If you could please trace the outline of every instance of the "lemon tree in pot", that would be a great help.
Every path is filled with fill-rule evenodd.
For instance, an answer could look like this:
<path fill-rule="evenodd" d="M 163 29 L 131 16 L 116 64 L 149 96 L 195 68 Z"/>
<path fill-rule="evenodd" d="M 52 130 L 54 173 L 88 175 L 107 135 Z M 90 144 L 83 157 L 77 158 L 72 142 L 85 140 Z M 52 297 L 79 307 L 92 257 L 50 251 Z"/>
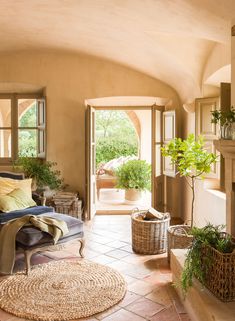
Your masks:
<path fill-rule="evenodd" d="M 162 152 L 163 156 L 170 157 L 171 161 L 176 167 L 179 175 L 186 178 L 185 179 L 187 183 L 190 188 L 192 195 L 191 207 L 190 226 L 181 225 L 176 227 L 169 227 L 170 234 L 168 243 L 170 248 L 183 248 L 188 247 L 192 240 L 192 236 L 190 231 L 193 226 L 194 222 L 194 215 L 195 191 L 195 184 L 197 180 L 202 179 L 204 174 L 208 174 L 211 170 L 211 166 L 216 162 L 217 157 L 215 154 L 207 152 L 204 146 L 204 141 L 202 137 L 195 138 L 194 134 L 190 134 L 187 139 L 183 140 L 180 138 L 176 138 L 169 142 L 166 146 L 162 148 Z"/>
<path fill-rule="evenodd" d="M 119 168 L 115 173 L 117 180 L 117 188 L 125 189 L 125 200 L 135 201 L 141 198 L 141 192 L 145 190 L 151 190 L 151 165 L 144 160 L 131 160 L 119 167 Z"/>

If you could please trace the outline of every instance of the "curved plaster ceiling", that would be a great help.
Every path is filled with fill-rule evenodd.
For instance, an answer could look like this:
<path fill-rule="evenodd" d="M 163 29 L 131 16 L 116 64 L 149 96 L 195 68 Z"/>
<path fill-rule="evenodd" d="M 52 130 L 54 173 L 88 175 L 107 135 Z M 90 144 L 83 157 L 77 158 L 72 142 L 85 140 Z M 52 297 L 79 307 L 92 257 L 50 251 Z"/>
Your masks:
<path fill-rule="evenodd" d="M 210 76 L 205 82 L 205 84 L 206 84 L 219 87 L 221 82 L 225 82 L 230 83 L 231 81 L 231 65 L 225 65 L 212 74 Z"/>
<path fill-rule="evenodd" d="M 200 92 L 204 66 L 215 44 L 220 43 L 226 44 L 230 42 L 230 33 L 231 22 L 235 8 L 234 0 L 107 0 L 23 0 L 19 1 L 11 0 L 0 0 L 0 38 L 1 42 L 0 51 L 4 52 L 9 51 L 42 49 L 60 49 L 87 53 L 123 64 L 166 82 L 174 88 L 184 100 L 200 95 Z"/>

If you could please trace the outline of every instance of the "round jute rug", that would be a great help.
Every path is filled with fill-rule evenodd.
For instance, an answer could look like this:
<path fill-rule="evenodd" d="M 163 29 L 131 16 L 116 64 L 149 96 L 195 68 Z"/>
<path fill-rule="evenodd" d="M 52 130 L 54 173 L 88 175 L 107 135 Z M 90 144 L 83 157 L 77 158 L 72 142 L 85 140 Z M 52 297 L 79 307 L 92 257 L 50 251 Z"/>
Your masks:
<path fill-rule="evenodd" d="M 92 315 L 105 310 L 117 303 L 124 297 L 126 290 L 126 284 L 124 279 L 120 273 L 107 266 L 83 260 L 79 261 L 58 261 L 36 266 L 32 270 L 27 277 L 22 271 L 12 276 L 4 277 L 0 282 L 0 308 L 18 317 L 35 320 L 54 321 L 59 321 L 72 320 Z"/>

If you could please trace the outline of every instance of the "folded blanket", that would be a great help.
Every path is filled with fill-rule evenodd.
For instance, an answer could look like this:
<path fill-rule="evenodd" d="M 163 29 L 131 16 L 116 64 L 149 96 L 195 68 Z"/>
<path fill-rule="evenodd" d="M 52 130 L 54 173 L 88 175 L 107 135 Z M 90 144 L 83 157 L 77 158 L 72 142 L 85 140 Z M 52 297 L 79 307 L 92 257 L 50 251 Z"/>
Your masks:
<path fill-rule="evenodd" d="M 26 215 L 20 218 L 14 219 L 3 225 L 0 232 L 0 273 L 5 274 L 12 274 L 13 269 L 15 260 L 15 245 L 16 235 L 19 230 L 25 226 L 33 226 L 40 229 L 42 231 L 50 234 L 53 238 L 54 244 L 56 244 L 60 237 L 65 236 L 68 232 L 67 224 L 63 221 L 50 217 L 42 216 Z"/>

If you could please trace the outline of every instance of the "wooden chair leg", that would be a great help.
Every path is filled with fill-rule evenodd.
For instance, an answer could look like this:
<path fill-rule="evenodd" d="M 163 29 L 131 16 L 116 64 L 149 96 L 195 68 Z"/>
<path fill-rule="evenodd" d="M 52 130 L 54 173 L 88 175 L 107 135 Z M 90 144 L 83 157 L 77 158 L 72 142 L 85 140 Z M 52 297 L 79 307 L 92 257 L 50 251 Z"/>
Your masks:
<path fill-rule="evenodd" d="M 24 251 L 25 260 L 26 268 L 26 274 L 28 275 L 31 270 L 31 257 L 33 253 L 31 251 L 25 250 Z"/>
<path fill-rule="evenodd" d="M 80 245 L 79 253 L 82 258 L 84 258 L 84 253 L 83 252 L 85 244 L 85 240 L 83 239 L 79 239 Z"/>

